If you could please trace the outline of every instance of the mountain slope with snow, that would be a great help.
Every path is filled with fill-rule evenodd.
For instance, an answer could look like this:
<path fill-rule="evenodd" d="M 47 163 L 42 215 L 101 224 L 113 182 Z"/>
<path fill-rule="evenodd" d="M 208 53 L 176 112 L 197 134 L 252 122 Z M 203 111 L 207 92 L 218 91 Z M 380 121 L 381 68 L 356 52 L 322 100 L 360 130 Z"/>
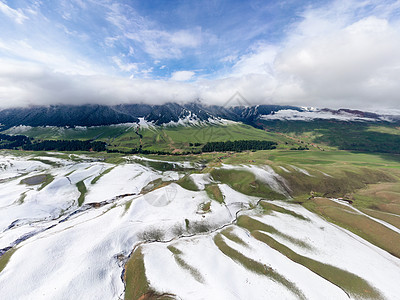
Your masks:
<path fill-rule="evenodd" d="M 143 118 L 147 122 L 157 125 L 170 124 L 190 125 L 202 122 L 214 122 L 222 119 L 255 125 L 259 119 L 268 120 L 274 119 L 287 120 L 299 120 L 332 119 L 346 121 L 366 121 L 371 122 L 398 121 L 399 119 L 395 112 L 383 114 L 372 113 L 346 109 L 335 110 L 327 109 L 317 109 L 303 108 L 291 106 L 269 105 L 245 106 L 227 106 L 205 105 L 198 103 L 179 104 L 175 103 L 168 103 L 161 105 L 131 104 L 119 105 L 115 106 L 93 105 L 70 106 L 66 105 L 55 105 L 47 107 L 41 106 L 36 106 L 25 108 L 17 108 L 0 110 L 0 123 L 5 128 L 22 125 L 29 126 L 56 126 L 60 127 L 71 126 L 96 126 L 126 123 L 139 122 L 139 118 Z"/>
<path fill-rule="evenodd" d="M 282 167 L 280 175 L 277 168 L 266 165 L 223 165 L 216 167 L 231 173 L 246 172 L 270 189 L 286 197 L 284 201 L 246 195 L 226 184 L 216 181 L 210 173 L 200 171 L 204 166 L 195 162 L 162 161 L 180 169 L 159 171 L 147 164 L 158 160 L 136 156 L 128 156 L 123 164 L 114 164 L 79 155 L 62 156 L 55 153 L 38 156 L 17 156 L 2 152 L 0 159 L 0 299 L 73 299 L 78 298 L 137 299 L 144 295 L 161 295 L 175 299 L 211 298 L 226 299 L 263 299 L 267 293 L 272 299 L 319 299 L 323 298 L 340 299 L 378 298 L 395 299 L 400 292 L 400 259 L 343 228 L 329 222 L 290 199 L 291 186 L 282 176 L 294 173 L 307 179 L 316 176 L 294 165 Z M 210 193 L 210 188 L 220 191 L 223 202 L 215 200 Z M 185 178 L 196 185 L 183 182 Z"/>

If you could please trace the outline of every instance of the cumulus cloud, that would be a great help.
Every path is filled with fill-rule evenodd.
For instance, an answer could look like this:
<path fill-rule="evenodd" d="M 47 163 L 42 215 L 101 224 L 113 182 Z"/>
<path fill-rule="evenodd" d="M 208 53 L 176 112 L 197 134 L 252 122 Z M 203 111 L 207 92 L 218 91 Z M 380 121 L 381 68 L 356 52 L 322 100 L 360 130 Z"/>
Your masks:
<path fill-rule="evenodd" d="M 166 80 L 143 79 L 135 78 L 131 79 L 101 75 L 75 75 L 56 72 L 33 63 L 25 63 L 0 60 L 0 91 L 1 107 L 7 107 L 37 105 L 64 104 L 76 105 L 89 103 L 108 104 L 112 105 L 123 103 L 148 103 L 157 104 L 169 102 L 185 102 L 195 100 L 199 98 L 210 104 L 218 104 L 222 105 L 234 94 L 238 91 L 243 93 L 247 92 L 247 96 L 256 102 L 265 100 L 263 92 L 269 89 L 268 84 L 262 75 L 248 75 L 243 77 L 214 80 L 203 80 L 195 82 L 185 82 Z"/>
<path fill-rule="evenodd" d="M 195 74 L 195 72 L 191 71 L 177 71 L 172 73 L 171 80 L 178 81 L 187 81 L 191 79 L 192 79 Z"/>
<path fill-rule="evenodd" d="M 254 103 L 264 102 L 339 108 L 339 107 L 366 108 L 399 107 L 399 99 L 400 87 L 397 83 L 400 76 L 400 34 L 397 21 L 390 22 L 388 17 L 389 9 L 370 12 L 377 14 L 363 17 L 354 16 L 353 10 L 359 9 L 361 4 L 338 1 L 323 9 L 305 11 L 302 21 L 292 26 L 285 40 L 280 45 L 258 44 L 237 60 L 232 69 L 232 75 L 241 79 L 231 79 L 226 81 L 234 82 L 248 100 Z M 364 1 L 362 8 L 372 4 Z"/>
<path fill-rule="evenodd" d="M 196 95 L 196 89 L 189 85 L 179 82 L 143 79 L 132 79 L 100 75 L 74 75 L 56 72 L 33 63 L 23 63 L 16 61 L 8 61 L 0 60 L 0 97 L 1 101 L 0 106 L 4 108 L 18 106 L 64 104 L 75 105 L 95 103 L 101 104 L 140 103 L 150 103 L 154 104 L 170 101 L 182 102 L 188 99 L 195 99 Z"/>
<path fill-rule="evenodd" d="M 400 89 L 396 82 L 400 75 L 400 32 L 389 24 L 387 20 L 371 16 L 330 32 L 297 40 L 283 49 L 276 57 L 273 66 L 280 85 L 276 91 L 276 97 L 285 99 L 284 93 L 291 91 L 292 101 L 296 102 L 300 100 L 312 102 L 312 105 L 322 103 L 328 106 L 339 106 L 348 105 L 361 107 L 366 106 L 372 106 L 379 101 L 383 105 L 396 105 Z"/>
<path fill-rule="evenodd" d="M 279 50 L 278 47 L 266 44 L 260 44 L 255 47 L 248 53 L 242 56 L 237 60 L 232 69 L 232 75 L 241 76 L 247 74 L 266 74 L 274 76 L 274 62 L 277 56 Z"/>

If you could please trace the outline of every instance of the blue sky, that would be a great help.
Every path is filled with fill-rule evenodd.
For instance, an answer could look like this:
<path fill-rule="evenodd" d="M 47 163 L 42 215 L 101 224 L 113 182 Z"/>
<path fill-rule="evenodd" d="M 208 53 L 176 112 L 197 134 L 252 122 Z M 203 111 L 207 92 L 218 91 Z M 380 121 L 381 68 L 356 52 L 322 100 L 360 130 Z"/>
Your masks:
<path fill-rule="evenodd" d="M 207 103 L 223 103 L 238 90 L 253 104 L 271 103 L 326 107 L 370 107 L 397 108 L 399 93 L 397 80 L 400 76 L 400 43 L 399 24 L 400 2 L 386 0 L 364 1 L 221 1 L 151 1 L 75 0 L 45 1 L 0 0 L 0 107 L 68 103 L 74 104 L 93 103 L 107 104 L 145 102 L 192 101 L 198 98 Z"/>
<path fill-rule="evenodd" d="M 37 1 L 35 5 L 30 1 L 11 1 L 5 2 L 9 7 L 24 16 L 19 19 L 1 18 L 1 27 L 6 29 L 1 36 L 6 41 L 24 41 L 33 48 L 61 55 L 70 55 L 99 66 L 106 72 L 123 76 L 130 76 L 150 78 L 169 78 L 176 71 L 192 71 L 197 76 L 212 78 L 228 72 L 238 57 L 249 52 L 252 46 L 262 42 L 275 44 L 280 42 L 290 24 L 301 18 L 297 14 L 307 7 L 307 2 L 291 1 L 281 4 L 275 1 L 99 1 Z M 33 59 L 16 55 L 17 59 Z"/>

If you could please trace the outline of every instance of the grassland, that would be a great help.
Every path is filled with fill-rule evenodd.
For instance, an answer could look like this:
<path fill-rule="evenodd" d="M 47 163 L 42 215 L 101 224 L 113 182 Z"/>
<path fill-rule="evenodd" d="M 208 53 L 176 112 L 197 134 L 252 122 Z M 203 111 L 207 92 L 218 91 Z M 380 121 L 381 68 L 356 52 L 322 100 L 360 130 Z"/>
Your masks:
<path fill-rule="evenodd" d="M 364 213 L 387 222 L 400 229 L 400 185 L 398 181 L 393 182 L 382 182 L 369 185 L 365 188 L 357 191 L 350 196 L 353 201 L 353 205 L 359 209 Z M 398 174 L 394 172 L 394 175 L 398 178 Z"/>
<path fill-rule="evenodd" d="M 279 133 L 285 136 L 304 144 L 309 144 L 313 147 L 329 149 L 336 149 L 351 150 L 369 152 L 392 153 L 400 154 L 400 138 L 398 124 L 386 123 L 382 122 L 381 124 L 364 122 L 345 122 L 330 120 L 316 120 L 312 122 L 302 121 L 262 121 L 263 126 L 268 130 Z"/>
<path fill-rule="evenodd" d="M 127 124 L 104 126 L 68 128 L 50 127 L 34 127 L 26 130 L 20 133 L 41 141 L 45 139 L 52 140 L 62 139 L 69 140 L 93 140 L 106 142 L 109 146 L 109 149 L 116 149 L 122 151 L 129 151 L 132 149 L 137 149 L 141 145 L 143 150 L 172 152 L 193 151 L 198 152 L 205 143 L 210 142 L 242 140 L 261 140 L 278 142 L 284 148 L 297 143 L 276 133 L 267 132 L 248 125 L 237 123 L 238 124 L 222 125 L 196 126 L 189 127 L 183 126 L 162 126 L 154 128 L 140 128 L 136 133 L 136 126 Z M 4 133 L 12 133 L 9 130 Z"/>
<path fill-rule="evenodd" d="M 26 192 L 23 192 L 22 195 L 21 193 L 17 203 L 19 204 L 23 204 L 27 195 Z"/>
<path fill-rule="evenodd" d="M 313 198 L 302 204 L 306 207 L 306 208 L 326 218 L 330 221 L 343 227 L 353 232 L 368 241 L 387 251 L 400 259 L 400 235 L 396 232 L 381 224 L 363 215 L 357 213 L 353 210 L 345 206 L 324 198 Z"/>
<path fill-rule="evenodd" d="M 79 198 L 78 199 L 78 204 L 80 207 L 84 203 L 86 192 L 87 194 L 87 189 L 85 184 L 83 180 L 81 181 L 79 181 L 76 185 L 80 194 Z"/>
<path fill-rule="evenodd" d="M 155 180 L 151 182 L 150 182 L 141 190 L 141 194 L 145 194 L 155 190 L 166 186 L 170 184 L 170 182 L 168 181 L 164 181 L 160 178 Z"/>
<path fill-rule="evenodd" d="M 298 200 L 309 198 L 311 192 L 330 197 L 339 197 L 350 196 L 356 192 L 366 188 L 369 184 L 386 183 L 393 186 L 398 186 L 400 175 L 400 163 L 397 157 L 392 155 L 357 153 L 336 150 L 332 151 L 297 151 L 274 150 L 270 151 L 263 151 L 228 154 L 221 158 L 216 159 L 219 163 L 238 164 L 269 165 L 279 174 L 286 179 L 292 191 L 290 194 Z M 227 174 L 223 176 L 229 182 L 232 187 L 236 186 L 240 187 L 240 183 L 244 181 L 249 181 L 246 177 L 251 176 L 235 171 L 236 174 Z M 298 168 L 308 172 L 310 176 L 301 173 Z M 355 203 L 362 200 L 361 194 L 356 199 Z M 221 175 L 224 171 L 211 171 Z M 394 196 L 393 192 L 398 193 L 393 190 L 390 195 Z M 280 168 L 284 167 L 286 171 Z M 224 182 L 224 178 L 220 181 Z"/>
<path fill-rule="evenodd" d="M 380 294 L 363 279 L 356 275 L 338 268 L 298 254 L 289 248 L 276 241 L 270 234 L 279 236 L 288 241 L 306 249 L 312 250 L 312 247 L 303 241 L 285 235 L 276 230 L 273 226 L 264 223 L 246 215 L 243 215 L 238 218 L 237 225 L 247 229 L 253 237 L 266 244 L 286 256 L 293 261 L 302 265 L 329 281 L 338 286 L 348 293 L 358 298 L 379 299 L 381 298 Z M 264 208 L 266 207 L 270 210 L 275 210 L 280 212 L 293 214 L 287 211 L 282 211 L 282 209 L 268 203 L 268 206 L 264 201 Z M 293 216 L 298 218 L 303 219 L 301 215 L 295 216 Z"/>
<path fill-rule="evenodd" d="M 400 160 L 393 155 L 357 153 L 336 150 L 330 151 L 311 150 L 307 151 L 291 151 L 279 150 L 236 153 L 210 153 L 198 155 L 174 156 L 166 156 L 148 155 L 149 158 L 173 161 L 185 161 L 201 163 L 208 166 L 201 172 L 210 172 L 216 180 L 229 185 L 233 188 L 246 194 L 271 199 L 278 199 L 282 196 L 275 193 L 265 184 L 256 181 L 254 175 L 245 171 L 221 170 L 217 168 L 223 163 L 236 165 L 240 164 L 269 165 L 279 174 L 285 178 L 292 190 L 291 196 L 301 203 L 307 200 L 311 194 L 332 197 L 347 197 L 353 200 L 353 204 L 356 208 L 374 210 L 364 212 L 375 216 L 380 211 L 386 213 L 399 214 L 400 208 L 399 194 Z M 85 153 L 86 156 L 116 164 L 125 162 L 123 155 L 116 153 Z M 221 202 L 223 199 L 217 185 L 206 185 L 206 190 L 210 198 Z M 193 190 L 198 190 L 188 175 L 179 182 L 183 187 Z M 169 163 L 166 169 L 166 164 L 154 162 L 150 166 L 160 170 L 173 169 L 173 165 Z M 293 165 L 308 171 L 311 176 L 306 176 L 293 169 Z M 396 222 L 395 216 L 380 216 L 389 222 Z M 25 153 L 16 152 L 20 155 L 42 155 L 46 153 L 29 152 Z M 68 154 L 57 154 L 68 158 Z M 284 171 L 279 167 L 283 167 L 291 173 Z"/>
<path fill-rule="evenodd" d="M 364 189 L 360 190 L 353 194 L 354 199 L 357 199 L 357 207 L 361 209 L 373 209 L 385 213 L 390 213 L 400 215 L 400 185 L 397 181 L 395 182 L 384 182 L 370 185 Z"/>
<path fill-rule="evenodd" d="M 234 189 L 246 195 L 262 197 L 273 199 L 284 199 L 283 195 L 273 191 L 268 185 L 256 179 L 254 175 L 250 172 L 242 170 L 228 169 L 215 169 L 211 171 L 211 175 L 214 180 L 230 185 Z"/>
<path fill-rule="evenodd" d="M 152 290 L 147 280 L 145 273 L 144 257 L 140 245 L 132 254 L 125 266 L 124 280 L 125 284 L 125 293 L 124 300 L 149 300 L 153 299 L 164 300 L 170 300 L 175 299 L 174 295 L 166 294 L 160 294 Z"/>
<path fill-rule="evenodd" d="M 291 243 L 303 248 L 311 250 L 312 246 L 301 240 L 287 235 L 275 229 L 273 226 L 265 224 L 246 215 L 243 215 L 239 217 L 237 221 L 237 225 L 247 229 L 251 232 L 257 230 L 277 235 Z"/>
<path fill-rule="evenodd" d="M 113 170 L 114 168 L 115 167 L 111 167 L 107 169 L 94 178 L 93 179 L 91 182 L 91 184 L 95 184 L 101 177 L 107 174 Z"/>
<path fill-rule="evenodd" d="M 356 298 L 371 299 L 383 299 L 379 292 L 375 289 L 366 281 L 360 277 L 354 274 L 331 265 L 326 264 L 298 254 L 289 248 L 278 242 L 268 235 L 260 231 L 251 231 L 252 236 L 283 254 L 291 260 L 304 266 L 320 276 L 343 289 L 346 293 L 350 294 Z"/>
<path fill-rule="evenodd" d="M 393 214 L 375 210 L 371 209 L 361 209 L 362 212 L 368 215 L 373 217 L 384 221 L 400 229 L 400 215 Z"/>
<path fill-rule="evenodd" d="M 185 175 L 185 176 L 178 180 L 177 183 L 178 184 L 182 187 L 188 190 L 197 191 L 198 191 L 198 187 L 197 186 L 191 178 L 187 175 Z"/>
<path fill-rule="evenodd" d="M 272 211 L 274 211 L 285 214 L 290 215 L 301 220 L 308 221 L 309 221 L 309 219 L 303 216 L 292 211 L 273 204 L 274 203 L 264 201 L 260 201 L 260 204 L 263 209 L 264 209 L 264 213 L 268 213 Z"/>
<path fill-rule="evenodd" d="M 201 147 L 189 144 L 240 139 L 255 139 L 275 141 L 279 142 L 279 148 L 275 150 L 235 153 L 213 153 L 179 156 L 167 156 L 147 155 L 148 158 L 172 161 L 186 161 L 203 163 L 207 166 L 202 170 L 184 170 L 187 174 L 176 182 L 186 189 L 197 191 L 198 188 L 189 176 L 190 172 L 210 173 L 214 180 L 223 183 L 244 194 L 270 199 L 283 199 L 282 195 L 272 191 L 266 183 L 258 181 L 252 173 L 242 170 L 220 169 L 222 164 L 241 165 L 268 165 L 287 181 L 293 201 L 300 203 L 306 208 L 329 221 L 349 230 L 395 256 L 400 257 L 400 237 L 397 233 L 367 217 L 359 214 L 347 207 L 318 196 L 333 197 L 342 197 L 352 202 L 352 205 L 368 215 L 386 221 L 400 229 L 400 156 L 393 154 L 359 153 L 339 150 L 336 142 L 329 143 L 323 140 L 329 135 L 322 130 L 314 131 L 309 129 L 283 133 L 262 131 L 245 125 L 229 125 L 229 130 L 221 126 L 199 128 L 185 127 L 166 127 L 155 130 L 141 129 L 142 140 L 132 127 L 114 126 L 83 129 L 65 129 L 51 136 L 46 136 L 44 131 L 39 135 L 37 131 L 32 133 L 37 138 L 93 139 L 106 141 L 116 149 L 127 149 L 136 148 L 141 144 L 144 149 L 168 151 L 197 150 Z M 237 225 L 249 230 L 253 237 L 263 242 L 297 263 L 301 264 L 322 277 L 335 284 L 356 298 L 370 298 L 379 299 L 380 295 L 363 279 L 351 273 L 298 254 L 273 238 L 279 237 L 291 244 L 310 250 L 312 246 L 305 242 L 280 232 L 272 226 L 261 222 L 247 216 L 240 216 Z M 303 296 L 294 284 L 261 262 L 251 259 L 228 245 L 229 241 L 247 247 L 246 243 L 237 236 L 230 227 L 215 235 L 214 242 L 221 251 L 235 262 L 252 271 L 280 282 L 298 296 Z M 140 246 L 132 255 L 127 264 L 125 274 L 126 290 L 125 299 L 142 299 L 161 298 L 156 292 L 152 291 L 146 279 L 143 257 Z M 202 283 L 201 274 L 186 261 L 178 247 L 168 247 L 177 264 Z M 115 164 L 126 163 L 125 156 L 117 153 L 95 153 L 77 152 L 71 154 L 84 154 L 88 157 Z M 261 201 L 260 205 L 264 214 L 274 212 L 288 215 L 307 222 L 307 218 L 302 215 L 275 205 L 271 202 Z M 210 198 L 223 204 L 224 199 L 217 183 L 206 185 L 205 190 Z M 70 153 L 49 154 L 44 152 L 31 152 L 13 151 L 18 155 L 49 156 L 68 158 Z M 377 126 L 365 130 L 382 134 L 399 135 L 396 128 Z M 163 162 L 141 162 L 146 165 L 162 171 L 179 168 Z M 80 181 L 76 184 L 80 194 L 78 201 L 79 206 L 83 204 L 87 190 L 84 182 Z M 148 192 L 171 183 L 158 180 L 147 187 L 141 192 Z M 11 250 L 0 258 L 0 271 L 2 270 L 15 250 Z M 289 151 L 291 145 L 311 145 L 309 151 Z M 108 168 L 92 180 L 91 184 L 96 184 L 101 177 L 113 169 Z M 44 182 L 40 182 L 42 189 L 54 179 L 51 175 L 47 174 Z M 186 226 L 189 232 L 195 232 L 194 225 L 187 220 Z M 54 162 L 40 158 L 33 158 L 54 167 Z M 205 210 L 211 209 L 210 202 L 204 202 Z M 128 210 L 131 202 L 127 202 L 124 209 Z M 200 232 L 207 232 L 209 228 L 204 227 Z M 81 160 L 76 156 L 71 156 L 72 159 Z"/>
<path fill-rule="evenodd" d="M 370 131 L 374 132 L 378 132 L 387 134 L 400 135 L 400 127 L 396 126 L 378 126 L 370 125 L 367 130 Z"/>
<path fill-rule="evenodd" d="M 296 295 L 300 299 L 306 299 L 302 292 L 298 289 L 294 283 L 290 281 L 280 274 L 271 268 L 269 268 L 264 264 L 260 262 L 247 257 L 238 251 L 229 246 L 224 240 L 222 234 L 217 234 L 214 238 L 214 242 L 221 252 L 222 252 L 227 256 L 247 269 L 253 272 L 261 275 L 266 276 L 277 282 L 281 283 L 283 285 Z"/>
<path fill-rule="evenodd" d="M 47 127 L 32 127 L 24 130 L 19 133 L 33 138 L 42 140 L 45 139 L 58 140 L 56 139 L 79 140 L 86 140 L 91 139 L 104 140 L 112 141 L 112 139 L 119 135 L 123 134 L 130 126 L 128 125 L 113 125 L 109 126 L 78 127 L 74 128 L 54 127 L 51 126 Z M 12 129 L 5 131 L 5 133 L 15 133 Z"/>
<path fill-rule="evenodd" d="M 125 300 L 136 300 L 138 299 L 150 291 L 146 276 L 145 275 L 145 268 L 143 259 L 143 254 L 139 246 L 132 254 L 125 267 L 125 271 L 124 278 L 126 288 L 125 289 Z"/>
<path fill-rule="evenodd" d="M 174 246 L 171 245 L 167 247 L 171 252 L 173 254 L 174 258 L 178 265 L 180 265 L 183 269 L 187 270 L 190 275 L 196 280 L 201 283 L 204 283 L 205 281 L 203 277 L 199 271 L 182 258 L 182 254 L 183 254 L 179 249 Z"/>
<path fill-rule="evenodd" d="M 399 235 L 381 224 L 329 200 L 323 203 L 315 197 L 320 196 L 342 198 L 348 199 L 354 206 L 370 216 L 378 218 L 398 227 L 400 219 L 400 164 L 397 156 L 391 155 L 358 153 L 334 150 L 330 151 L 297 151 L 273 150 L 231 154 L 219 159 L 219 163 L 240 164 L 270 165 L 278 173 L 287 180 L 294 201 L 300 203 L 305 207 L 332 222 L 349 230 L 381 248 L 398 257 L 400 249 Z M 254 179 L 248 174 L 236 171 L 231 174 L 226 170 L 215 169 L 211 171 L 214 179 L 228 184 L 233 188 L 245 194 L 267 198 L 269 194 L 263 190 L 255 191 L 249 190 Z M 298 218 L 305 218 L 293 212 L 275 206 L 270 202 L 260 202 L 265 214 L 271 211 L 289 214 Z M 263 228 L 264 231 L 276 234 L 273 228 Z M 299 167 L 310 175 L 303 174 L 299 171 Z M 239 225 L 244 220 L 239 218 Z"/>
<path fill-rule="evenodd" d="M 14 247 L 3 254 L 0 258 L 0 272 L 2 272 L 4 268 L 5 268 L 11 257 L 14 253 L 16 250 Z"/>
<path fill-rule="evenodd" d="M 174 153 L 188 151 L 198 152 L 205 143 L 210 142 L 242 140 L 264 140 L 278 142 L 278 149 L 287 149 L 296 148 L 300 146 L 319 151 L 328 151 L 338 149 L 361 151 L 367 152 L 394 153 L 400 154 L 400 130 L 397 124 L 386 123 L 350 122 L 343 122 L 331 120 L 316 120 L 312 122 L 298 121 L 260 121 L 265 130 L 258 129 L 241 123 L 234 123 L 227 125 L 188 126 L 161 126 L 146 128 L 142 127 L 138 129 L 136 124 L 124 124 L 105 126 L 67 128 L 53 127 L 37 127 L 19 130 L 9 129 L 3 133 L 17 133 L 24 134 L 37 140 L 49 139 L 84 140 L 94 140 L 106 142 L 110 148 L 122 151 L 128 151 L 141 147 L 145 150 L 170 152 Z"/>
<path fill-rule="evenodd" d="M 207 186 L 206 184 L 205 190 L 210 198 L 219 202 L 219 203 L 223 203 L 224 201 L 224 197 L 219 188 L 217 184 L 208 184 Z"/>
<path fill-rule="evenodd" d="M 55 161 L 48 160 L 41 158 L 31 158 L 30 160 L 38 161 L 51 166 L 54 167 L 60 166 L 57 164 L 59 163 L 53 162 Z"/>
<path fill-rule="evenodd" d="M 391 184 L 394 189 L 400 179 L 400 158 L 395 155 L 356 153 L 336 150 L 330 151 L 311 150 L 307 151 L 293 151 L 281 149 L 263 151 L 235 153 L 211 153 L 195 155 L 173 156 L 148 155 L 148 158 L 173 161 L 187 161 L 207 165 L 203 172 L 211 172 L 214 178 L 222 183 L 227 183 L 233 188 L 246 194 L 272 199 L 278 199 L 283 197 L 271 191 L 267 185 L 259 182 L 255 178 L 250 172 L 235 170 L 218 170 L 222 163 L 236 165 L 244 164 L 261 165 L 269 165 L 279 174 L 287 180 L 292 190 L 291 196 L 300 201 L 306 200 L 312 191 L 315 195 L 334 197 L 353 196 L 355 206 L 359 208 L 377 209 L 377 204 L 383 212 L 398 213 L 398 203 L 391 202 L 381 195 L 386 194 L 389 198 L 398 197 L 399 190 L 387 190 L 388 185 L 383 186 L 378 196 L 356 193 L 366 188 L 369 184 L 386 183 Z M 87 156 L 110 163 L 117 164 L 126 162 L 123 155 L 116 153 L 83 153 Z M 158 169 L 162 171 L 176 169 L 173 164 L 167 164 L 163 162 L 152 162 L 142 161 L 144 165 Z M 211 198 L 221 202 L 221 196 L 216 187 L 208 186 L 206 190 Z M 191 190 L 198 190 L 187 175 L 178 183 Z M 13 151 L 19 155 L 42 155 L 46 153 Z M 299 167 L 308 172 L 312 176 L 304 176 L 291 166 Z M 69 154 L 59 154 L 60 158 Z M 280 167 L 284 167 L 288 172 L 283 171 Z M 98 180 L 103 174 L 93 180 Z"/>
<path fill-rule="evenodd" d="M 232 226 L 233 227 L 229 227 L 221 231 L 220 233 L 227 238 L 232 241 L 243 246 L 248 247 L 248 244 L 234 233 L 234 227 Z"/>
<path fill-rule="evenodd" d="M 234 138 L 243 139 L 245 135 L 250 139 L 278 140 L 280 148 L 275 150 L 235 153 L 209 153 L 179 156 L 169 156 L 147 155 L 148 158 L 172 161 L 187 161 L 207 165 L 201 172 L 208 173 L 218 182 L 227 184 L 234 189 L 245 194 L 270 199 L 283 199 L 283 196 L 271 190 L 268 185 L 257 180 L 252 173 L 242 170 L 219 169 L 222 164 L 241 165 L 269 165 L 286 180 L 291 189 L 290 194 L 295 202 L 302 203 L 304 207 L 345 228 L 350 230 L 378 246 L 397 256 L 399 255 L 398 247 L 391 242 L 392 234 L 386 234 L 387 228 L 364 216 L 358 215 L 343 208 L 333 207 L 332 203 L 328 205 L 319 203 L 315 200 L 316 196 L 343 198 L 351 201 L 352 205 L 368 215 L 385 221 L 399 228 L 400 212 L 400 156 L 393 154 L 350 152 L 327 147 L 322 144 L 317 147 L 310 147 L 310 151 L 290 151 L 286 142 L 301 144 L 311 142 L 316 138 L 315 131 L 299 130 L 299 136 L 293 135 L 267 132 L 243 125 L 230 125 L 228 131 L 219 133 L 218 140 L 226 140 Z M 189 143 L 212 141 L 215 135 L 209 137 L 206 133 L 210 128 L 206 127 L 198 129 L 191 127 L 167 127 L 156 130 L 141 129 L 142 143 L 167 150 L 186 149 L 192 148 Z M 139 136 L 131 129 L 126 129 L 113 139 L 117 147 L 129 144 L 132 141 L 139 142 Z M 116 164 L 126 162 L 122 155 L 117 153 L 83 153 L 89 157 Z M 205 189 L 210 198 L 223 203 L 223 196 L 217 184 L 208 184 Z M 184 170 L 188 174 L 176 183 L 189 190 L 199 190 L 188 175 L 195 170 Z M 261 202 L 264 212 L 275 211 L 301 218 L 303 217 L 275 206 L 269 202 Z M 162 171 L 176 169 L 173 165 L 162 162 L 141 162 L 146 165 Z M 369 131 L 383 131 L 387 134 L 396 134 L 396 128 L 378 126 L 377 128 L 369 127 Z M 13 151 L 18 155 L 33 155 L 38 156 L 47 154 L 43 152 L 29 152 Z M 80 204 L 84 201 L 83 185 L 80 189 Z M 69 155 L 61 153 L 53 156 L 63 158 Z M 108 169 L 91 182 L 95 183 Z M 225 129 L 215 126 L 215 130 Z M 51 174 L 46 181 L 51 182 Z M 308 172 L 309 176 L 300 171 Z M 163 185 L 156 184 L 155 188 Z M 97 137 L 103 139 L 105 135 Z M 393 241 L 398 239 L 393 236 Z"/>
<path fill-rule="evenodd" d="M 199 150 L 202 145 L 208 142 L 243 140 L 265 140 L 279 142 L 283 140 L 278 134 L 272 133 L 268 133 L 262 130 L 243 124 L 232 124 L 234 125 L 222 126 L 184 127 L 182 126 L 158 128 L 157 130 L 143 130 L 139 132 L 143 135 L 142 144 L 143 142 L 143 149 L 168 151 L 187 150 Z M 116 143 L 121 141 L 121 146 L 125 145 L 124 140 L 125 142 L 129 136 L 135 138 L 128 133 L 121 136 L 115 141 Z M 190 146 L 190 143 L 194 144 L 198 143 L 200 146 Z"/>

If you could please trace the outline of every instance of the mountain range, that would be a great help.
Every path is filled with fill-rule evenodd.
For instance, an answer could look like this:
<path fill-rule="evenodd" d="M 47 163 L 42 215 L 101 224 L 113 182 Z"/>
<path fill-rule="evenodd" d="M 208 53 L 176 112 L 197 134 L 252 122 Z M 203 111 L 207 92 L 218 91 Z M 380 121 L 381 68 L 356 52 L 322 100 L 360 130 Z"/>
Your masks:
<path fill-rule="evenodd" d="M 336 119 L 346 121 L 370 121 L 375 122 L 388 121 L 392 122 L 400 120 L 399 116 L 382 115 L 357 110 L 341 109 L 337 110 L 275 105 L 237 106 L 228 107 L 213 105 L 206 105 L 195 102 L 185 104 L 169 103 L 158 105 L 136 104 L 123 104 L 114 106 L 98 105 L 81 105 L 77 106 L 67 105 L 35 106 L 24 108 L 12 108 L 0 110 L 0 120 L 3 130 L 17 125 L 34 126 L 57 126 L 62 127 L 85 126 L 96 126 L 126 123 L 139 123 L 141 118 L 145 121 L 154 125 L 194 124 L 202 122 L 214 122 L 220 120 L 227 120 L 241 122 L 255 126 L 258 120 L 272 120 L 277 119 L 290 120 Z"/>

